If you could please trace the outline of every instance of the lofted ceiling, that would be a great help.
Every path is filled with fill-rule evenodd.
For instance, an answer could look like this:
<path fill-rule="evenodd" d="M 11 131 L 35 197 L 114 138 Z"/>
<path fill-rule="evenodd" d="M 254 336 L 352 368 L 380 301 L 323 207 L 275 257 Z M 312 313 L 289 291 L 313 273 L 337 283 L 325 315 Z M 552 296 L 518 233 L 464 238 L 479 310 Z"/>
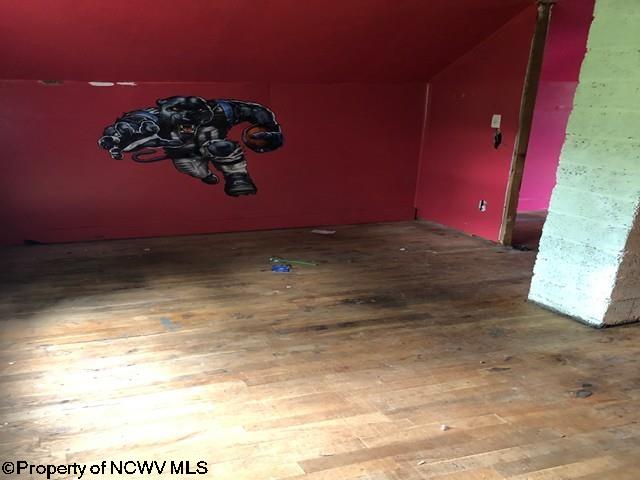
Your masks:
<path fill-rule="evenodd" d="M 424 81 L 485 38 L 507 21 L 532 4 L 531 0 L 56 0 L 0 0 L 0 79 L 110 80 L 129 81 L 200 81 L 367 82 Z"/>

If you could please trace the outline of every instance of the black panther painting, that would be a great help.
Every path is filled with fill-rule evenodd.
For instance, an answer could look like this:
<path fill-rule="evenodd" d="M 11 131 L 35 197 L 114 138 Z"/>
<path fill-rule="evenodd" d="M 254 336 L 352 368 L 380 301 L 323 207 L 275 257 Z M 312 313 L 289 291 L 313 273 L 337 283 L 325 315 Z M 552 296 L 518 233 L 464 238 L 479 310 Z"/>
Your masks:
<path fill-rule="evenodd" d="M 283 146 L 283 134 L 273 112 L 260 104 L 228 99 L 222 100 L 208 100 L 195 96 L 176 96 L 157 100 L 157 107 L 150 107 L 125 113 L 105 129 L 98 143 L 100 147 L 108 151 L 112 158 L 120 160 L 127 153 L 131 153 L 134 161 L 146 163 L 170 159 L 177 170 L 212 185 L 219 183 L 219 178 L 209 169 L 209 162 L 223 174 L 226 194 L 232 196 L 257 194 L 257 189 L 248 172 L 244 151 L 240 143 L 226 138 L 230 129 L 237 124 L 248 122 L 249 126 L 242 132 L 242 141 L 246 147 L 258 153 L 269 152 Z"/>

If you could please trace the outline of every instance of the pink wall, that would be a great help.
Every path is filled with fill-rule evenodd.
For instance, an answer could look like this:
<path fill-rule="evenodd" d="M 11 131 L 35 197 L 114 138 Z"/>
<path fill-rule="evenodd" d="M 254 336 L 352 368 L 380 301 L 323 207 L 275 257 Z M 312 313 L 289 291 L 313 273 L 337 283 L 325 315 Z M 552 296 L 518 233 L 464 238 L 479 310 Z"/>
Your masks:
<path fill-rule="evenodd" d="M 430 85 L 429 104 L 421 157 L 421 164 L 417 187 L 416 203 L 419 217 L 493 240 L 498 240 L 506 187 L 517 127 L 521 94 L 535 21 L 536 10 L 532 5 L 468 53 L 433 78 Z M 493 131 L 490 125 L 492 114 L 502 114 L 503 145 L 496 151 L 493 147 Z M 488 209 L 483 213 L 477 208 L 480 200 L 488 201 Z"/>
<path fill-rule="evenodd" d="M 593 16 L 594 0 L 563 0 L 554 6 L 551 25 L 548 39 L 531 135 L 518 207 L 518 211 L 547 210 L 552 190 L 556 182 L 556 172 L 577 84 L 580 67 L 585 54 L 588 32 Z"/>
<path fill-rule="evenodd" d="M 400 85 L 354 84 L 321 85 L 248 83 L 146 83 L 136 86 L 93 87 L 84 82 L 69 82 L 51 87 L 33 81 L 0 81 L 0 128 L 4 157 L 0 165 L 0 243 L 19 243 L 26 239 L 51 242 L 314 225 L 413 219 L 413 201 L 425 95 L 425 84 L 409 83 Z M 111 159 L 96 143 L 104 127 L 124 111 L 153 104 L 155 99 L 178 94 L 191 94 L 211 98 L 237 98 L 262 102 L 274 110 L 285 134 L 285 146 L 278 151 L 260 155 L 248 151 L 249 169 L 259 189 L 257 196 L 234 198 L 224 195 L 222 185 L 210 186 L 176 171 L 168 161 L 145 165 Z"/>

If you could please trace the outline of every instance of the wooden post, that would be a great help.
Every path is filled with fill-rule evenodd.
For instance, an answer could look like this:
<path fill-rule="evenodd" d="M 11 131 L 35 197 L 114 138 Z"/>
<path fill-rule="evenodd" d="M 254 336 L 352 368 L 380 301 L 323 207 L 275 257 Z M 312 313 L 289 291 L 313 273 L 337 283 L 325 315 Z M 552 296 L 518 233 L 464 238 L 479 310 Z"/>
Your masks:
<path fill-rule="evenodd" d="M 519 121 L 519 127 L 515 143 L 514 153 L 512 159 L 507 188 L 499 239 L 502 245 L 511 245 L 517 212 L 517 208 L 532 124 L 543 60 L 545 47 L 551 15 L 552 6 L 556 0 L 537 0 L 538 7 L 536 27 L 534 32 L 526 74 L 521 102 Z"/>

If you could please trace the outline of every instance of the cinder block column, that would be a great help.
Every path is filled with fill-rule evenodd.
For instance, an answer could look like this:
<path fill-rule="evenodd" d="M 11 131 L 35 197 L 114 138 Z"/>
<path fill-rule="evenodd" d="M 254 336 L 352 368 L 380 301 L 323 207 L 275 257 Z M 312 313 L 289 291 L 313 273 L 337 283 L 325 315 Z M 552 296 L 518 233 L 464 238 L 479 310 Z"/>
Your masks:
<path fill-rule="evenodd" d="M 640 0 L 596 0 L 595 19 L 590 30 L 587 54 L 585 58 L 557 174 L 557 179 L 535 266 L 529 299 L 542 305 L 596 326 L 612 325 L 640 320 L 640 118 Z"/>

